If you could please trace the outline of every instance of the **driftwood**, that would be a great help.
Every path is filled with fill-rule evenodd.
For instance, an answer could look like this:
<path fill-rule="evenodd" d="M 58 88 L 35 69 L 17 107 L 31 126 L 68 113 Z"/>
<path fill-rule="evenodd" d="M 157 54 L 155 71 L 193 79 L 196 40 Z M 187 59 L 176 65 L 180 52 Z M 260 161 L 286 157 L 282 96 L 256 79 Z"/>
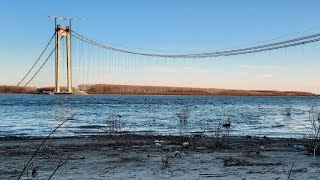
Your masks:
<path fill-rule="evenodd" d="M 284 163 L 279 162 L 275 163 L 262 163 L 250 162 L 243 159 L 241 159 L 235 158 L 230 156 L 230 157 L 225 158 L 224 161 L 224 166 L 279 166 L 283 164 Z"/>

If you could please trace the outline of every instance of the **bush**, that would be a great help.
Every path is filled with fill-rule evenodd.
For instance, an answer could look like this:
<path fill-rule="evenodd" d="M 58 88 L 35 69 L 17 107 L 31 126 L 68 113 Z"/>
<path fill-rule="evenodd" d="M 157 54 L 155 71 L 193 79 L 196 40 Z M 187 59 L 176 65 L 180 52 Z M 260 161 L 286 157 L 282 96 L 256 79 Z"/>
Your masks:
<path fill-rule="evenodd" d="M 112 133 L 121 132 L 121 122 L 120 120 L 122 116 L 118 115 L 111 115 L 107 118 L 106 123 L 107 127 L 106 132 L 110 133 L 110 134 Z"/>
<path fill-rule="evenodd" d="M 176 113 L 177 116 L 180 121 L 180 123 L 186 124 L 190 115 L 191 109 L 188 107 L 184 107 L 179 111 L 181 112 Z"/>
<path fill-rule="evenodd" d="M 320 155 L 320 117 L 320 112 L 319 108 L 315 105 L 313 105 L 310 110 L 309 113 L 309 121 L 311 126 L 309 132 L 311 142 L 309 144 L 308 148 L 307 148 L 309 153 L 314 155 Z"/>

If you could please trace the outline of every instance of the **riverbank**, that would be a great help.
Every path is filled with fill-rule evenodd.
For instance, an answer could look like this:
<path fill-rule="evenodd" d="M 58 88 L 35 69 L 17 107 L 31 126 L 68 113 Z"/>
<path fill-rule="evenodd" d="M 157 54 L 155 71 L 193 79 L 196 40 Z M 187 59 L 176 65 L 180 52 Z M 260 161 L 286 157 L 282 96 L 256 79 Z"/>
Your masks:
<path fill-rule="evenodd" d="M 288 91 L 266 90 L 248 90 L 230 89 L 208 88 L 181 87 L 157 86 L 149 86 L 127 85 L 99 84 L 91 84 L 89 85 L 79 85 L 78 88 L 73 88 L 74 94 L 91 94 L 96 95 L 100 94 L 105 95 L 173 95 L 196 96 L 316 96 L 315 94 L 310 92 L 294 91 Z M 55 91 L 55 87 L 44 87 L 40 88 L 32 87 L 8 86 L 2 85 L 4 86 L 0 86 L 0 93 L 9 94 L 51 94 Z M 62 87 L 62 92 L 67 92 L 67 87 Z"/>
<path fill-rule="evenodd" d="M 128 85 L 99 84 L 93 84 L 91 85 L 79 85 L 79 89 L 84 91 L 89 94 L 121 94 L 144 95 L 201 95 L 206 96 L 204 95 L 211 96 L 314 96 L 315 94 L 309 92 L 291 91 L 262 90 L 250 90 L 230 89 L 208 88 L 184 87 L 155 86 Z"/>
<path fill-rule="evenodd" d="M 46 141 L 34 158 L 31 165 L 27 168 L 28 176 L 25 172 L 24 177 L 31 177 L 33 168 L 39 179 L 47 179 L 59 166 L 52 179 L 206 179 L 288 179 L 288 176 L 295 179 L 318 179 L 320 175 L 320 156 L 314 160 L 312 155 L 308 155 L 306 148 L 298 149 L 293 148 L 294 145 L 303 145 L 307 147 L 309 141 L 301 139 L 254 137 L 230 137 L 226 139 L 216 138 L 177 136 L 158 136 L 124 135 L 114 136 L 107 135 L 101 136 L 62 138 L 52 138 Z M 26 163 L 30 159 L 37 146 L 44 140 L 37 138 L 0 138 L 0 162 L 0 179 L 16 179 Z"/>

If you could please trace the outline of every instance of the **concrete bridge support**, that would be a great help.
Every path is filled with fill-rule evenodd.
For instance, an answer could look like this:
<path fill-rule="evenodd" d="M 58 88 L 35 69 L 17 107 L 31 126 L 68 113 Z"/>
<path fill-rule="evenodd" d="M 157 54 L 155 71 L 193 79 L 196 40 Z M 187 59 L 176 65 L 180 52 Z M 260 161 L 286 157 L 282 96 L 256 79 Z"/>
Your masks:
<path fill-rule="evenodd" d="M 64 29 L 59 25 L 57 25 L 56 30 L 57 37 L 56 54 L 56 73 L 55 71 L 56 77 L 56 82 L 55 93 L 61 93 L 61 40 L 64 35 L 66 37 L 66 41 L 67 59 L 67 91 L 68 93 L 72 93 L 72 83 L 71 59 L 71 41 L 70 43 L 71 37 L 71 30 L 69 26 L 65 26 L 67 27 Z"/>

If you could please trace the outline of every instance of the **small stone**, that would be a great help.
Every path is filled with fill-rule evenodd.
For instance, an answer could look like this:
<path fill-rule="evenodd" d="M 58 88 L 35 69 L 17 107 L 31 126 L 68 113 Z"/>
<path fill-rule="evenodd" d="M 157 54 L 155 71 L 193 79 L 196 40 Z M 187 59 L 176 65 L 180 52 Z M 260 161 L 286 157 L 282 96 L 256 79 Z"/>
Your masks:
<path fill-rule="evenodd" d="M 182 146 L 183 144 L 183 147 L 188 147 L 190 145 L 189 142 L 183 142 Z"/>
<path fill-rule="evenodd" d="M 166 141 L 160 140 L 154 140 L 154 143 L 164 143 Z"/>
<path fill-rule="evenodd" d="M 196 150 L 205 150 L 207 148 L 205 147 L 195 147 Z"/>
<path fill-rule="evenodd" d="M 181 158 L 181 152 L 179 151 L 175 151 L 174 154 L 175 157 L 177 157 Z"/>

